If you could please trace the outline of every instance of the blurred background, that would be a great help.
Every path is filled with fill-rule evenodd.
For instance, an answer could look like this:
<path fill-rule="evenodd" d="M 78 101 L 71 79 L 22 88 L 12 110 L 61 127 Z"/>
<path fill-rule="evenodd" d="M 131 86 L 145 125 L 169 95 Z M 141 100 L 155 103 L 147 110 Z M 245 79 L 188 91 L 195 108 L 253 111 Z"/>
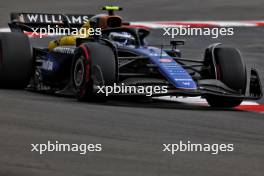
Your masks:
<path fill-rule="evenodd" d="M 150 20 L 227 20 L 252 20 L 263 19 L 264 1 L 262 0 L 132 0 L 115 0 L 111 1 L 103 0 L 8 0 L 6 1 L 2 0 L 0 3 L 0 26 L 3 26 L 9 18 L 9 13 L 16 11 L 26 11 L 58 13 L 101 13 L 100 8 L 105 5 L 110 4 L 118 5 L 124 7 L 124 11 L 120 13 L 129 20 L 137 21 Z"/>

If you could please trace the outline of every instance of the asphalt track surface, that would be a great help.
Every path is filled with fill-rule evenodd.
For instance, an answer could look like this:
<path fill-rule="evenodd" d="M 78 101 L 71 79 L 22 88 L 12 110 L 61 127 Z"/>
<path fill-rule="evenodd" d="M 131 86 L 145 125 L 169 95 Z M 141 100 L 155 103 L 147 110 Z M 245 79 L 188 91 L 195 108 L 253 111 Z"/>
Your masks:
<path fill-rule="evenodd" d="M 0 176 L 7 176 L 89 176 L 93 175 L 126 176 L 142 175 L 147 176 L 167 176 L 171 175 L 188 176 L 192 175 L 199 176 L 221 176 L 225 175 L 236 176 L 262 176 L 264 172 L 263 164 L 264 160 L 264 115 L 260 113 L 248 112 L 233 110 L 214 109 L 202 106 L 197 106 L 180 103 L 161 102 L 157 101 L 148 102 L 117 100 L 111 100 L 104 104 L 88 103 L 81 103 L 72 98 L 51 96 L 19 90 L 0 90 Z M 260 0 L 246 1 L 196 1 L 148 1 L 123 1 L 119 3 L 127 9 L 121 13 L 129 19 L 134 21 L 151 20 L 234 20 L 262 19 L 264 2 Z M 263 82 L 264 69 L 264 44 L 263 28 L 237 28 L 234 37 L 214 39 L 198 37 L 187 38 L 187 43 L 184 51 L 186 57 L 201 58 L 204 48 L 212 42 L 222 42 L 239 48 L 248 64 L 257 68 L 261 72 Z M 12 11 L 73 12 L 77 13 L 87 11 L 97 12 L 97 8 L 105 1 L 28 1 L 11 1 L 0 2 L 1 26 L 5 27 L 8 20 L 8 14 Z M 30 152 L 30 143 L 47 143 L 48 140 L 57 140 L 63 143 L 103 143 L 103 151 L 99 153 L 90 153 L 84 156 L 76 153 L 50 153 L 40 156 L 39 154 Z M 163 143 L 178 143 L 180 139 L 185 141 L 189 140 L 193 143 L 233 143 L 236 151 L 217 155 L 212 155 L 206 152 L 178 152 L 174 157 L 165 152 L 161 152 Z M 161 35 L 162 31 L 153 31 L 153 36 L 148 39 L 150 43 L 163 43 L 167 42 Z"/>

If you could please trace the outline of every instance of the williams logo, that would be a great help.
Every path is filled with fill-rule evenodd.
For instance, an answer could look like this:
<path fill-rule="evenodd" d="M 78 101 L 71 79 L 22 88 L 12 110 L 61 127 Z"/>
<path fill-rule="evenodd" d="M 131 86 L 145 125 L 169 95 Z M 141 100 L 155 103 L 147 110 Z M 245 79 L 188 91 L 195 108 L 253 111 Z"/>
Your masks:
<path fill-rule="evenodd" d="M 16 19 L 24 23 L 42 23 L 57 24 L 62 23 L 62 22 L 65 18 L 68 20 L 69 24 L 82 24 L 88 21 L 89 19 L 92 15 L 71 15 L 53 14 L 49 14 L 31 13 L 20 13 L 19 15 L 18 13 Z"/>

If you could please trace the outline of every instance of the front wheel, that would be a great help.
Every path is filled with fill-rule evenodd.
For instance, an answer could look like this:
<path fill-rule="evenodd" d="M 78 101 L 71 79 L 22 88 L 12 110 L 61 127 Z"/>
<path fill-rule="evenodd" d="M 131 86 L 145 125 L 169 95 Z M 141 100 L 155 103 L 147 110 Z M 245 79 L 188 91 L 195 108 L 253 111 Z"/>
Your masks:
<path fill-rule="evenodd" d="M 100 43 L 91 42 L 80 45 L 78 49 L 77 47 L 76 53 L 73 60 L 72 69 L 72 83 L 75 95 L 76 95 L 77 99 L 81 101 L 85 101 L 89 100 L 90 101 L 105 100 L 105 96 L 100 94 L 95 93 L 94 88 L 96 81 L 96 77 L 95 73 L 99 72 L 101 80 L 102 86 L 113 85 L 116 80 L 116 59 L 113 50 L 109 47 Z"/>
<path fill-rule="evenodd" d="M 31 48 L 30 43 L 28 38 L 25 34 L 21 33 L 0 33 L 0 88 L 4 88 L 21 89 L 25 88 L 28 84 L 32 75 L 34 67 L 34 60 L 33 60 Z"/>
<path fill-rule="evenodd" d="M 237 92 L 239 94 L 244 95 L 246 91 L 247 79 L 247 74 L 245 65 L 243 60 L 238 50 L 234 48 L 224 47 L 216 47 L 212 53 L 214 57 L 206 56 L 205 61 L 210 67 L 211 69 L 212 70 L 207 73 L 207 77 L 208 75 L 210 79 L 217 79 L 221 81 L 230 88 Z M 211 95 L 209 95 L 205 97 L 210 106 L 215 107 L 234 107 L 238 106 L 242 103 L 243 99 L 239 98 L 219 96 Z M 214 62 L 211 60 L 215 59 Z"/>

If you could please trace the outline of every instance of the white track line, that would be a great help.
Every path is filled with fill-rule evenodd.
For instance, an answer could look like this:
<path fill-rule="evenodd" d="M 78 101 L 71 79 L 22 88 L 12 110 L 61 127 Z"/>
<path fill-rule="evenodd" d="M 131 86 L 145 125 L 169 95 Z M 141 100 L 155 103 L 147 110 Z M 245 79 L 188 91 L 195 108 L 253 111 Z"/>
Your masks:
<path fill-rule="evenodd" d="M 9 28 L 0 28 L 0 32 L 11 32 Z"/>
<path fill-rule="evenodd" d="M 203 98 L 199 97 L 182 97 L 168 96 L 165 96 L 156 98 L 155 99 L 170 101 L 178 102 L 183 103 L 199 105 L 208 105 L 207 101 Z M 260 105 L 257 102 L 251 101 L 243 101 L 241 105 Z"/>
<path fill-rule="evenodd" d="M 220 27 L 255 27 L 264 26 L 264 20 L 251 20 L 247 21 L 151 21 L 133 22 L 129 23 L 133 26 L 140 26 L 148 28 L 155 28 L 174 27 L 186 26 L 195 27 L 213 27 L 211 26 Z M 0 32 L 10 32 L 10 29 L 5 27 L 6 28 L 0 28 Z"/>
<path fill-rule="evenodd" d="M 176 27 L 188 26 L 193 27 L 255 27 L 264 26 L 264 21 L 155 21 L 151 22 L 147 21 L 145 22 L 131 22 L 131 25 L 135 26 L 139 26 L 149 28 L 153 28 L 157 29 L 157 28 Z"/>

